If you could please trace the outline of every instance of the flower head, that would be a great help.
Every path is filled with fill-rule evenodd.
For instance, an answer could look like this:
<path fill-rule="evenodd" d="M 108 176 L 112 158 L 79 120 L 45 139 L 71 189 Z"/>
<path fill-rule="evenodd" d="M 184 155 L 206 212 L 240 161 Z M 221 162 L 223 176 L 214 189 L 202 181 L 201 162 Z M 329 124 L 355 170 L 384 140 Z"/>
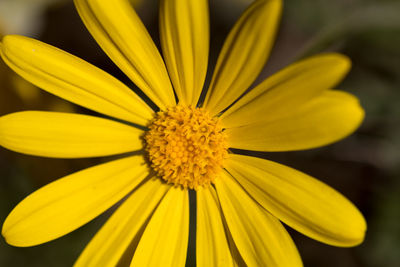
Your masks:
<path fill-rule="evenodd" d="M 163 59 L 128 0 L 74 0 L 83 22 L 104 51 L 159 109 L 157 113 L 121 82 L 85 61 L 44 43 L 21 36 L 5 36 L 0 46 L 1 57 L 18 74 L 44 90 L 121 122 L 95 116 L 39 111 L 25 111 L 0 117 L 0 145 L 11 150 L 32 155 L 61 158 L 97 157 L 139 151 L 132 155 L 80 171 L 62 178 L 34 192 L 16 206 L 4 222 L 2 233 L 8 243 L 17 246 L 30 246 L 47 242 L 71 232 L 99 215 L 126 196 L 125 200 L 87 246 L 77 261 L 76 266 L 114 266 L 127 254 L 133 266 L 184 266 L 186 257 L 189 231 L 189 191 L 196 190 L 196 258 L 198 266 L 226 266 L 245 264 L 249 266 L 302 266 L 301 260 L 294 244 L 280 221 L 314 239 L 336 246 L 354 246 L 363 241 L 366 226 L 363 216 L 347 199 L 330 187 L 305 174 L 272 161 L 233 153 L 229 148 L 262 151 L 290 151 L 319 147 L 341 139 L 353 132 L 361 123 L 364 113 L 355 97 L 343 91 L 331 90 L 348 72 L 351 63 L 346 56 L 333 53 L 321 54 L 295 63 L 268 78 L 247 93 L 269 56 L 281 11 L 281 0 L 256 0 L 242 15 L 229 34 L 222 48 L 204 101 L 199 101 L 207 71 L 209 39 L 208 5 L 206 0 L 161 0 L 160 28 Z"/>
<path fill-rule="evenodd" d="M 151 164 L 153 170 L 157 172 L 158 176 L 162 178 L 169 183 L 182 186 L 184 188 L 196 189 L 200 186 L 209 186 L 212 181 L 217 177 L 223 166 L 223 162 L 227 155 L 227 148 L 226 136 L 220 123 L 219 119 L 210 117 L 208 113 L 202 108 L 184 107 L 178 105 L 163 112 L 159 112 L 156 117 L 149 126 L 149 130 L 145 135 L 145 144 Z"/>

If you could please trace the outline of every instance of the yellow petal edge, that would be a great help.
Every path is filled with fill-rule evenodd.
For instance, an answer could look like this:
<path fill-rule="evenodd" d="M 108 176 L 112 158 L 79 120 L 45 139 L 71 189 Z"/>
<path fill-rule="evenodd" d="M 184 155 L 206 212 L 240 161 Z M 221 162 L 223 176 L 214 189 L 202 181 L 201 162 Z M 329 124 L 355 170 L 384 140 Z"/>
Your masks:
<path fill-rule="evenodd" d="M 262 121 L 270 121 L 279 117 L 283 117 L 300 106 L 305 104 L 313 98 L 317 97 L 327 90 L 333 88 L 343 79 L 350 69 L 351 65 L 350 59 L 342 54 L 334 53 L 322 53 L 294 63 L 285 68 L 268 78 L 251 90 L 234 104 L 225 112 L 221 116 L 222 122 L 226 128 L 238 127 Z"/>
<path fill-rule="evenodd" d="M 122 262 L 126 263 L 124 266 L 129 264 L 143 230 L 152 214 L 170 188 L 170 187 L 157 178 L 151 178 L 142 185 L 137 188 L 121 205 L 113 214 L 96 234 L 83 251 L 74 265 L 74 267 L 95 267 L 99 266 L 110 267 L 117 266 Z"/>
<path fill-rule="evenodd" d="M 194 1 L 180 0 L 162 0 L 160 3 L 160 31 L 161 43 L 166 64 L 180 104 L 196 106 L 202 90 L 207 71 L 209 47 L 209 25 L 208 0 L 198 0 Z"/>
<path fill-rule="evenodd" d="M 261 71 L 265 64 L 268 58 L 273 45 L 282 9 L 282 0 L 258 0 L 249 6 L 236 23 L 226 39 L 219 55 L 210 86 L 205 99 L 204 106 L 212 115 L 216 115 L 231 104 L 249 88 Z"/>
<path fill-rule="evenodd" d="M 328 90 L 299 107 L 293 109 L 284 116 L 276 118 L 266 119 L 260 122 L 247 125 L 240 127 L 229 128 L 225 131 L 228 137 L 228 141 L 231 147 L 242 149 L 260 151 L 291 151 L 309 149 L 319 147 L 333 143 L 348 136 L 358 128 L 363 120 L 364 116 L 364 111 L 356 97 L 346 92 L 334 90 Z M 264 116 L 268 117 L 268 113 Z"/>
<path fill-rule="evenodd" d="M 113 117 L 142 125 L 146 125 L 149 119 L 151 119 L 153 112 L 149 106 L 130 89 L 118 80 L 107 73 L 81 59 L 61 50 L 37 40 L 22 36 L 12 35 L 8 35 L 3 38 L 3 42 L 0 51 L 1 56 L 7 65 L 22 77 L 37 86 L 50 93 L 82 106 L 103 114 Z"/>
<path fill-rule="evenodd" d="M 104 156 L 134 151 L 142 148 L 142 142 L 140 138 L 143 131 L 128 125 L 107 119 L 100 118 L 92 116 L 68 113 L 37 111 L 23 111 L 5 115 L 0 118 L 0 145 L 8 149 L 25 154 L 40 156 L 60 158 L 75 158 Z"/>
<path fill-rule="evenodd" d="M 45 186 L 29 195 L 14 208 L 5 220 L 2 230 L 2 234 L 5 238 L 7 243 L 16 246 L 24 247 L 38 245 L 52 240 L 62 236 L 78 228 L 93 219 L 116 203 L 126 195 L 148 175 L 147 166 L 141 156 L 133 156 L 92 167 L 75 173 L 55 181 Z"/>
<path fill-rule="evenodd" d="M 163 266 L 167 267 L 184 266 L 186 258 L 189 232 L 189 204 L 188 191 L 178 187 L 171 187 L 153 214 L 141 237 L 132 259 L 131 266 Z"/>
<path fill-rule="evenodd" d="M 165 65 L 161 56 L 149 33 L 128 0 L 115 0 L 111 1 L 97 0 L 74 0 L 75 5 L 82 20 L 91 34 L 105 52 L 124 73 L 153 101 L 156 105 L 162 109 L 176 104 L 173 90 Z"/>
<path fill-rule="evenodd" d="M 302 266 L 302 262 L 296 247 L 290 236 L 280 222 L 251 198 L 230 175 L 225 170 L 221 176 L 215 180 L 216 190 L 229 231 L 241 256 L 248 266 L 280 266 L 291 267 Z"/>
<path fill-rule="evenodd" d="M 196 191 L 197 199 L 197 214 L 196 237 L 196 258 L 197 266 L 206 266 L 213 267 L 224 266 L 229 267 L 234 265 L 228 242 L 227 235 L 224 225 L 223 226 L 222 211 L 216 193 L 213 187 L 209 186 L 208 188 L 201 188 Z"/>
<path fill-rule="evenodd" d="M 342 195 L 335 190 L 323 183 L 303 173 L 286 166 L 266 160 L 253 157 L 238 155 L 231 155 L 227 162 L 227 169 L 231 174 L 256 201 L 275 216 L 291 227 L 304 234 L 312 238 L 327 244 L 336 246 L 345 247 L 354 246 L 359 244 L 364 240 L 366 229 L 366 223 L 364 217 L 352 203 Z"/>

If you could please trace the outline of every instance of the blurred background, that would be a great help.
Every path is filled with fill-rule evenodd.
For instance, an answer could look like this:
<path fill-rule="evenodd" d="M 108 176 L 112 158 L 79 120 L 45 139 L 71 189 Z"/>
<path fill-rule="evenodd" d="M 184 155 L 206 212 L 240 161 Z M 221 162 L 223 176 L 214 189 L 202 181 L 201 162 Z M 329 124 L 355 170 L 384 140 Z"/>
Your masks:
<path fill-rule="evenodd" d="M 272 55 L 258 82 L 295 60 L 324 51 L 338 51 L 349 56 L 353 62 L 352 70 L 339 89 L 351 92 L 359 97 L 366 112 L 366 118 L 360 129 L 350 137 L 333 145 L 307 151 L 283 153 L 256 153 L 256 155 L 283 163 L 309 174 L 332 186 L 354 202 L 368 220 L 368 230 L 365 242 L 356 248 L 336 248 L 317 242 L 289 229 L 301 254 L 305 266 L 336 266 L 347 267 L 400 266 L 400 0 L 310 0 L 304 1 L 286 0 L 280 29 Z M 20 34 L 33 37 L 63 49 L 86 60 L 124 81 L 128 82 L 126 78 L 101 50 L 84 27 L 70 0 L 0 0 L 0 36 L 7 34 Z M 30 193 L 52 181 L 73 172 L 102 162 L 107 159 L 89 159 L 69 160 L 41 158 L 17 154 L 0 147 L 0 224 L 17 203 Z M 0 237 L 0 266 L 71 266 L 89 240 L 110 215 L 106 213 L 74 232 L 57 240 L 32 248 L 16 248 L 8 245 Z M 88 113 L 88 111 L 42 91 L 20 78 L 0 61 L 0 115 L 28 109 Z M 232 25 L 251 0 L 214 0 L 210 2 L 211 22 L 211 44 L 210 71 L 213 67 L 224 39 Z M 155 41 L 158 42 L 157 0 L 138 0 L 132 1 Z M 193 266 L 193 253 L 189 253 L 188 266 Z"/>

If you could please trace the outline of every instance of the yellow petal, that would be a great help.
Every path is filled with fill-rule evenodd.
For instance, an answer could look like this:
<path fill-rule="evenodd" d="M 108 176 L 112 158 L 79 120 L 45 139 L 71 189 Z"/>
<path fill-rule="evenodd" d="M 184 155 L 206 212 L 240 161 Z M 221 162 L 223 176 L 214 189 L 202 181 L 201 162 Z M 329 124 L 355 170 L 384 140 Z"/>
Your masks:
<path fill-rule="evenodd" d="M 74 103 L 101 113 L 117 118 L 142 125 L 146 125 L 148 120 L 152 118 L 152 111 L 141 99 L 122 83 L 110 75 L 90 64 L 74 56 L 56 48 L 36 40 L 22 36 L 10 35 L 4 37 L 0 52 L 1 56 L 8 65 L 22 77 L 39 87 L 49 92 Z"/>
<path fill-rule="evenodd" d="M 232 257 L 222 219 L 222 213 L 219 202 L 213 187 L 210 186 L 209 188 L 205 189 L 200 188 L 196 193 L 197 197 L 197 204 L 196 247 L 196 256 L 197 266 L 204 266 L 213 267 L 224 266 L 228 267 L 233 265 Z"/>
<path fill-rule="evenodd" d="M 158 206 L 150 220 L 140 240 L 132 259 L 131 266 L 161 266 L 165 267 L 172 266 L 185 266 L 189 231 L 189 206 L 188 191 L 177 187 L 171 187 L 171 188 Z"/>
<path fill-rule="evenodd" d="M 253 89 L 225 112 L 221 116 L 224 126 L 228 128 L 247 125 L 252 123 L 279 117 L 283 116 L 297 107 L 303 104 L 324 91 L 332 88 L 338 84 L 349 71 L 351 63 L 349 59 L 344 55 L 332 53 L 327 53 L 311 57 L 291 65 L 272 76 Z"/>
<path fill-rule="evenodd" d="M 83 266 L 87 267 L 92 266 L 94 267 L 99 266 L 117 266 L 117 264 L 126 250 L 135 248 L 135 240 L 140 237 L 141 232 L 147 221 L 170 187 L 156 178 L 148 181 L 141 186 L 119 207 L 86 247 L 78 259 L 74 266 L 76 267 Z"/>
<path fill-rule="evenodd" d="M 226 222 L 233 239 L 242 257 L 248 266 L 285 266 L 289 267 L 302 266 L 301 260 L 297 250 L 291 238 L 279 221 L 255 202 L 228 173 L 223 172 L 222 176 L 215 180 L 215 184 L 218 195 Z"/>
<path fill-rule="evenodd" d="M 111 1 L 97 0 L 73 0 L 80 16 L 87 28 L 105 52 L 124 73 L 156 104 L 163 110 L 166 106 L 175 106 L 175 99 L 173 90 L 164 63 L 158 50 L 140 19 L 132 7 L 128 0 L 115 0 Z"/>
<path fill-rule="evenodd" d="M 282 6 L 281 0 L 257 0 L 244 12 L 229 34 L 220 53 L 207 96 L 204 105 L 210 111 L 213 116 L 220 112 L 231 104 L 241 95 L 245 92 L 254 81 L 262 69 L 269 56 L 274 40 L 281 12 Z"/>
<path fill-rule="evenodd" d="M 246 266 L 246 264 L 243 259 L 234 242 L 231 235 L 230 234 L 226 237 L 228 237 L 228 241 L 230 249 L 231 254 L 233 258 L 233 266 L 236 267 L 241 267 Z"/>
<path fill-rule="evenodd" d="M 355 246 L 363 241 L 366 229 L 366 224 L 362 215 L 353 204 L 338 192 L 321 182 L 305 174 L 283 165 L 266 160 L 253 157 L 238 155 L 232 155 L 227 161 L 226 168 L 231 174 L 258 203 L 289 226 L 306 235 L 317 240 L 331 245 L 340 246 Z"/>
<path fill-rule="evenodd" d="M 62 158 L 73 158 L 103 156 L 123 153 L 141 149 L 142 145 L 140 138 L 142 131 L 130 126 L 110 120 L 91 116 L 75 114 L 54 112 L 32 111 L 24 111 L 6 115 L 0 118 L 0 145 L 8 149 L 21 153 L 40 156 Z"/>
<path fill-rule="evenodd" d="M 32 246 L 47 242 L 62 236 L 74 230 L 88 222 L 109 208 L 121 199 L 127 194 L 148 175 L 147 167 L 141 156 L 133 156 L 92 167 L 67 176 L 47 185 L 28 196 L 13 209 L 5 221 L 3 226 L 2 233 L 8 243 L 15 246 Z"/>
<path fill-rule="evenodd" d="M 202 0 L 190 1 L 184 0 L 162 0 L 160 4 L 160 37 L 166 64 L 173 84 L 180 103 L 196 106 L 202 90 L 206 74 L 208 61 L 209 41 L 209 27 L 208 0 Z"/>
<path fill-rule="evenodd" d="M 265 120 L 261 122 L 241 127 L 232 128 L 226 130 L 228 137 L 230 146 L 234 148 L 262 151 L 290 151 L 314 148 L 329 144 L 339 140 L 349 135 L 358 128 L 364 117 L 364 112 L 357 98 L 352 95 L 345 92 L 337 91 L 326 91 L 320 96 L 313 99 L 306 104 L 282 117 L 278 118 L 272 118 L 271 121 Z"/>

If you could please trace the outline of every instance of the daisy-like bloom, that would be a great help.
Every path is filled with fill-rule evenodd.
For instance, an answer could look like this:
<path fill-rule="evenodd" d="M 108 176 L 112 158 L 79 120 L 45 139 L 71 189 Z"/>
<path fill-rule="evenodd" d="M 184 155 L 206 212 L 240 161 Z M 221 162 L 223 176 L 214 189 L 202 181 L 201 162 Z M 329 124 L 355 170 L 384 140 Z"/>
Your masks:
<path fill-rule="evenodd" d="M 17 205 L 4 222 L 2 233 L 8 243 L 15 246 L 34 246 L 63 236 L 90 221 L 124 198 L 123 202 L 90 242 L 77 260 L 76 266 L 113 266 L 126 259 L 134 266 L 184 266 L 187 253 L 189 229 L 189 192 L 195 193 L 197 201 L 196 215 L 196 266 L 302 266 L 301 260 L 293 242 L 280 221 L 314 239 L 330 245 L 346 247 L 360 244 L 365 236 L 366 224 L 364 218 L 353 204 L 332 188 L 301 172 L 268 160 L 232 153 L 229 148 L 260 151 L 291 151 L 319 147 L 341 139 L 353 132 L 360 125 L 364 114 L 357 99 L 346 92 L 331 90 L 350 69 L 350 61 L 345 56 L 333 53 L 321 54 L 295 63 L 273 75 L 245 94 L 263 67 L 270 53 L 282 7 L 281 0 L 256 0 L 242 15 L 229 34 L 222 48 L 204 101 L 199 101 L 206 75 L 209 47 L 209 24 L 207 0 L 162 0 L 160 8 L 160 35 L 163 59 L 139 18 L 127 0 L 75 0 L 76 7 L 85 25 L 101 47 L 115 63 L 148 97 L 160 110 L 155 112 L 125 85 L 101 70 L 78 58 L 51 46 L 22 36 L 5 36 L 0 50 L 3 60 L 21 76 L 50 93 L 117 120 L 85 115 L 38 111 L 24 111 L 0 117 L 0 143 L 3 147 L 26 154 L 59 158 L 99 157 L 137 151 L 122 158 L 77 172 L 55 181 L 34 192 Z"/>

